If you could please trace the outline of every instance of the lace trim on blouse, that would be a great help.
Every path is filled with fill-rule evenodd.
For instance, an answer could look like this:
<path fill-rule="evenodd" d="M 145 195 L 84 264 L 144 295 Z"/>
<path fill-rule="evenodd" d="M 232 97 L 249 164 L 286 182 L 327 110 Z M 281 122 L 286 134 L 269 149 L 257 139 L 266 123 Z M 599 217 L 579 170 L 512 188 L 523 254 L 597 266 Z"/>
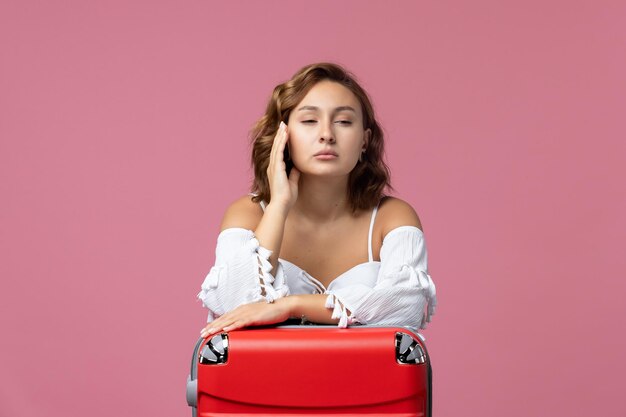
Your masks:
<path fill-rule="evenodd" d="M 272 251 L 262 247 L 252 231 L 246 229 L 232 228 L 218 238 L 218 245 L 225 244 L 227 251 L 237 251 L 230 259 L 221 259 L 220 250 L 216 250 L 216 262 L 204 279 L 201 289 L 197 296 L 209 310 L 209 321 L 214 320 L 218 316 L 243 304 L 262 301 L 272 303 L 276 300 L 289 294 L 289 289 L 285 281 L 283 266 L 279 262 L 275 275 L 271 274 L 272 266 L 269 261 Z M 235 230 L 248 232 L 242 247 L 236 248 L 229 247 L 229 242 L 224 242 L 219 238 L 226 238 Z M 236 267 L 250 271 L 247 273 L 229 274 L 229 269 Z M 228 281 L 230 285 L 219 285 L 226 283 Z M 249 277 L 257 278 L 251 281 Z M 217 308 L 220 303 L 222 308 Z"/>
<path fill-rule="evenodd" d="M 372 288 L 359 285 L 352 285 L 337 289 L 327 291 L 326 308 L 333 308 L 332 319 L 339 319 L 338 327 L 345 327 L 353 323 L 370 324 L 408 325 L 410 317 L 416 328 L 425 329 L 435 313 L 437 302 L 435 284 L 427 271 L 426 248 L 421 230 L 412 226 L 402 226 L 389 233 L 385 239 L 390 246 L 381 251 L 381 262 L 384 268 L 380 271 L 377 284 Z M 405 258 L 396 264 L 386 259 L 392 254 L 397 254 L 399 249 L 396 245 L 405 245 L 409 250 Z M 397 240 L 403 234 L 407 240 Z"/>

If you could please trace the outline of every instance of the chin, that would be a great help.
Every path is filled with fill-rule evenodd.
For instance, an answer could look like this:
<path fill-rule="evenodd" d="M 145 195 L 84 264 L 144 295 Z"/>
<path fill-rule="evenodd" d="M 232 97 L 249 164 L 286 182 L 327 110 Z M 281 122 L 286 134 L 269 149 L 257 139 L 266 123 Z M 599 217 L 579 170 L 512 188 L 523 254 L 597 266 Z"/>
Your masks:
<path fill-rule="evenodd" d="M 350 173 L 349 171 L 334 169 L 317 169 L 315 170 L 311 170 L 301 171 L 301 174 L 304 175 L 314 177 L 323 177 L 330 178 L 341 177 L 349 175 Z"/>
<path fill-rule="evenodd" d="M 349 175 L 356 165 L 349 167 L 343 166 L 343 164 L 331 163 L 322 164 L 316 161 L 315 161 L 302 164 L 294 163 L 294 166 L 300 171 L 302 175 L 312 176 L 329 177 L 339 177 Z"/>

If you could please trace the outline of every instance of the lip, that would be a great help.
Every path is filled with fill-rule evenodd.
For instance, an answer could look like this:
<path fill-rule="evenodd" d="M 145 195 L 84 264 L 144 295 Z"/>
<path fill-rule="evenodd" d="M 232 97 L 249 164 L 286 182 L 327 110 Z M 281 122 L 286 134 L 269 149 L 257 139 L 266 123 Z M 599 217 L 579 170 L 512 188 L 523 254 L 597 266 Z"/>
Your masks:
<path fill-rule="evenodd" d="M 315 158 L 319 160 L 333 160 L 339 157 L 333 154 L 317 154 L 319 155 L 315 155 Z"/>
<path fill-rule="evenodd" d="M 337 153 L 331 150 L 324 150 L 315 154 L 314 156 L 333 156 L 337 157 L 338 156 Z"/>

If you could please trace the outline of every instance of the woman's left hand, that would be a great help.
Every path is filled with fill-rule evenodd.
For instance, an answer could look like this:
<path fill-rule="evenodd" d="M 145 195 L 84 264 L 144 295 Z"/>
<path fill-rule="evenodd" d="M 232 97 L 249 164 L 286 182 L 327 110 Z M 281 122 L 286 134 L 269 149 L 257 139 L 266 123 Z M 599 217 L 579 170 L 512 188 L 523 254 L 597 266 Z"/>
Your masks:
<path fill-rule="evenodd" d="M 282 322 L 290 318 L 290 303 L 287 296 L 279 299 L 272 303 L 263 302 L 258 302 L 242 305 L 227 313 L 221 316 L 217 319 L 207 324 L 201 331 L 201 337 L 205 338 L 210 335 L 223 331 L 229 331 L 248 326 L 273 324 Z"/>

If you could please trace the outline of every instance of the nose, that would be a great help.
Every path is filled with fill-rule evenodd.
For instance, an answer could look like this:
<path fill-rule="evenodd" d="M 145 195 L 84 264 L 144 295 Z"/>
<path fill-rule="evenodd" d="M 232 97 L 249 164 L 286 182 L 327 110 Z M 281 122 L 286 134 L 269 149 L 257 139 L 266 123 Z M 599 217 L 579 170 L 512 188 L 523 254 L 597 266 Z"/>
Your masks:
<path fill-rule="evenodd" d="M 321 122 L 320 125 L 320 133 L 319 131 L 320 138 L 320 142 L 324 142 L 333 143 L 335 142 L 334 133 L 332 127 L 332 122 Z"/>

